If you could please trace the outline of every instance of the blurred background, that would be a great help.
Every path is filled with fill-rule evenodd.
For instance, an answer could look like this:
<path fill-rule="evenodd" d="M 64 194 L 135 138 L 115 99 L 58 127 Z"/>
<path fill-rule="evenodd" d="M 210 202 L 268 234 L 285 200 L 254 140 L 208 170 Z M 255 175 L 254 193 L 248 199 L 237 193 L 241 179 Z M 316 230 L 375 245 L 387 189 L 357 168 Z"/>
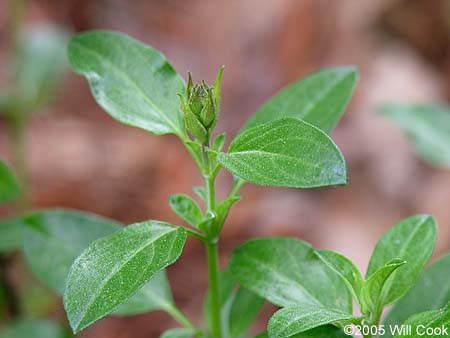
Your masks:
<path fill-rule="evenodd" d="M 192 72 L 195 80 L 213 81 L 219 67 L 225 65 L 221 118 L 216 131 L 226 131 L 230 141 L 250 115 L 267 99 L 285 85 L 311 72 L 327 66 L 349 64 L 358 65 L 360 81 L 349 107 L 332 136 L 348 162 L 349 186 L 308 190 L 269 188 L 247 185 L 242 190 L 243 200 L 235 206 L 224 229 L 221 247 L 221 264 L 225 265 L 231 250 L 251 237 L 285 235 L 302 238 L 317 247 L 336 250 L 352 258 L 364 272 L 376 241 L 384 231 L 401 219 L 416 213 L 433 213 L 439 224 L 439 236 L 435 258 L 450 248 L 450 171 L 431 167 L 419 159 L 401 131 L 374 112 L 384 102 L 447 102 L 450 98 L 450 0 L 276 0 L 229 0 L 225 1 L 187 0 L 28 0 L 21 24 L 30 27 L 47 22 L 63 26 L 74 33 L 94 29 L 111 29 L 126 33 L 162 51 L 181 75 Z M 179 222 L 167 204 L 169 194 L 190 193 L 191 186 L 202 184 L 193 162 L 174 136 L 157 137 L 114 121 L 95 104 L 85 80 L 68 70 L 51 104 L 32 117 L 27 136 L 27 161 L 31 190 L 30 201 L 33 208 L 67 207 L 90 211 L 128 223 L 150 219 Z M 190 238 L 180 261 L 168 269 L 176 301 L 195 323 L 201 323 L 203 293 L 207 286 L 203 247 Z M 125 318 L 105 318 L 84 331 L 80 337 L 93 338 L 158 337 L 160 332 L 175 326 L 175 322 L 162 312 Z M 12 61 L 10 22 L 13 1 L 0 0 L 0 87 L 8 85 L 9 66 Z M 55 318 L 65 318 L 60 301 L 54 299 L 41 306 L 39 312 Z M 12 158 L 4 121 L 0 119 L 0 157 L 10 162 Z M 218 194 L 223 197 L 229 188 L 232 178 L 224 175 L 219 178 Z M 262 329 L 272 309 L 266 307 L 254 332 Z M 20 270 L 11 276 L 18 286 L 23 280 Z M 12 209 L 2 208 L 0 213 L 7 215 Z"/>

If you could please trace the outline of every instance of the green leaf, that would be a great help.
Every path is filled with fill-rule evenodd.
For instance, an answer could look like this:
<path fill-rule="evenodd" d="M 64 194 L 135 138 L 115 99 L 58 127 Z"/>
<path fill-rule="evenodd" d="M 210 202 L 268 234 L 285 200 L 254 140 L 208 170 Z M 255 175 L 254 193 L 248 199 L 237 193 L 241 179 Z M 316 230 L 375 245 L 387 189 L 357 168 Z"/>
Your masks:
<path fill-rule="evenodd" d="M 349 320 L 358 319 L 350 313 L 346 313 L 338 310 L 330 309 L 315 305 L 306 303 L 299 305 L 285 308 L 278 311 L 270 318 L 268 325 L 268 333 L 270 338 L 282 338 L 289 337 L 295 334 L 301 333 L 320 326 L 343 320 Z"/>
<path fill-rule="evenodd" d="M 4 163 L 0 160 L 0 204 L 3 203 L 9 202 L 18 198 L 20 194 L 20 190 L 18 182 L 15 176 L 9 167 Z"/>
<path fill-rule="evenodd" d="M 65 209 L 51 209 L 32 213 L 23 217 L 22 221 L 24 225 L 23 230 L 23 250 L 26 261 L 35 275 L 46 285 L 62 294 L 64 292 L 65 282 L 71 266 L 75 259 L 94 241 L 102 237 L 110 235 L 121 228 L 118 222 L 89 213 Z"/>
<path fill-rule="evenodd" d="M 363 313 L 381 313 L 383 303 L 382 294 L 387 283 L 388 279 L 393 273 L 393 272 L 406 263 L 404 260 L 395 259 L 390 262 L 376 271 L 365 281 L 361 290 L 361 294 L 362 310 Z"/>
<path fill-rule="evenodd" d="M 171 195 L 169 199 L 169 204 L 171 208 L 179 217 L 190 225 L 196 228 L 198 227 L 202 220 L 202 212 L 200 208 L 196 202 L 190 197 L 186 195 L 180 194 L 175 195 Z"/>
<path fill-rule="evenodd" d="M 244 288 L 240 288 L 235 294 L 230 310 L 228 323 L 229 327 L 230 337 L 233 338 L 238 338 L 244 332 L 245 332 L 255 319 L 260 311 L 264 303 L 264 299 L 256 295 L 252 292 Z"/>
<path fill-rule="evenodd" d="M 166 223 L 155 221 L 148 221 L 131 225 L 93 243 L 74 262 L 68 275 L 64 297 L 64 305 L 73 331 L 77 333 L 97 320 L 116 310 L 118 306 L 127 300 L 132 296 L 159 271 L 172 264 L 178 259 L 182 251 L 186 238 L 185 228 L 175 227 Z"/>
<path fill-rule="evenodd" d="M 218 152 L 222 150 L 224 144 L 226 139 L 226 135 L 225 133 L 221 133 L 214 139 L 213 144 L 211 148 L 213 151 Z"/>
<path fill-rule="evenodd" d="M 437 310 L 444 307 L 450 300 L 450 285 L 448 276 L 450 269 L 450 254 L 447 254 L 433 263 L 429 268 L 424 271 L 419 279 L 412 289 L 402 298 L 396 303 L 388 314 L 384 323 L 385 326 L 402 324 L 408 318 L 414 314 L 432 310 Z M 390 333 L 387 333 L 386 337 L 391 337 Z"/>
<path fill-rule="evenodd" d="M 21 319 L 11 323 L 8 327 L 3 330 L 0 330 L 0 337 L 5 338 L 28 338 L 32 337 L 47 338 L 66 338 L 69 336 L 61 326 L 53 322 L 48 320 L 36 319 Z"/>
<path fill-rule="evenodd" d="M 45 25 L 40 24 L 26 29 L 19 37 L 17 51 L 12 67 L 14 73 L 16 97 L 14 99 L 14 103 L 22 112 L 29 113 L 45 106 L 49 100 L 53 98 L 54 93 L 61 81 L 67 66 L 67 59 L 66 50 L 69 39 L 69 33 L 64 28 L 47 24 Z"/>
<path fill-rule="evenodd" d="M 426 161 L 434 166 L 450 168 L 450 107 L 436 104 L 432 105 L 412 105 L 390 104 L 384 106 L 380 109 L 380 113 L 389 119 L 404 132 L 414 145 L 417 153 Z"/>
<path fill-rule="evenodd" d="M 428 215 L 415 215 L 404 220 L 397 224 L 383 235 L 377 244 L 372 255 L 367 272 L 366 278 L 370 278 L 376 271 L 387 264 L 394 259 L 399 259 L 407 261 L 405 265 L 399 268 L 392 276 L 386 284 L 384 294 L 383 305 L 387 305 L 392 303 L 404 295 L 414 285 L 422 270 L 425 264 L 433 252 L 437 234 L 437 226 L 433 218 Z"/>
<path fill-rule="evenodd" d="M 206 199 L 206 195 L 204 187 L 197 186 L 192 189 L 192 190 L 201 200 L 205 201 Z"/>
<path fill-rule="evenodd" d="M 351 336 L 346 335 L 343 331 L 331 325 L 325 325 L 301 333 L 290 336 L 289 338 L 348 338 Z M 263 332 L 254 338 L 269 338 L 267 332 Z"/>
<path fill-rule="evenodd" d="M 237 136 L 230 145 L 229 153 L 219 153 L 217 159 L 223 166 L 236 176 L 250 182 L 262 185 L 280 186 L 302 188 L 307 188 L 334 185 L 341 185 L 347 183 L 346 169 L 344 160 L 340 151 L 330 138 L 322 131 L 306 122 L 291 118 L 284 118 L 246 130 Z"/>
<path fill-rule="evenodd" d="M 184 328 L 175 328 L 177 329 L 172 329 L 167 331 L 160 336 L 160 338 L 191 338 L 195 337 L 196 333 L 196 331 L 192 329 Z"/>
<path fill-rule="evenodd" d="M 353 298 L 359 303 L 359 297 L 360 293 L 363 283 L 363 279 L 360 272 L 351 260 L 344 256 L 338 253 L 332 251 L 324 250 L 316 251 L 316 253 L 321 260 L 328 266 L 341 276 L 347 287 L 352 294 Z"/>
<path fill-rule="evenodd" d="M 218 219 L 217 224 L 221 227 L 223 227 L 223 225 L 226 219 L 233 204 L 240 200 L 240 196 L 232 196 L 234 197 L 229 197 L 223 200 L 218 204 L 216 208 L 217 218 Z"/>
<path fill-rule="evenodd" d="M 300 303 L 321 306 L 351 313 L 352 305 L 351 296 L 340 276 L 319 259 L 310 245 L 294 238 L 281 238 L 264 238 L 250 241 L 237 248 L 233 253 L 230 260 L 230 266 L 235 277 L 243 287 L 247 288 L 276 305 L 283 307 L 294 306 Z"/>
<path fill-rule="evenodd" d="M 425 312 L 413 315 L 403 324 L 411 327 L 411 334 L 401 334 L 395 336 L 397 337 L 424 338 L 448 337 L 450 330 L 450 302 L 443 309 Z M 426 333 L 429 330 L 431 330 L 431 334 Z"/>
<path fill-rule="evenodd" d="M 133 296 L 124 303 L 120 305 L 118 309 L 114 313 L 115 315 L 124 316 L 129 316 L 152 311 L 161 310 L 171 311 L 169 310 L 174 307 L 173 300 L 166 273 L 163 269 L 163 271 L 156 273 L 146 285 L 142 288 Z"/>
<path fill-rule="evenodd" d="M 306 121 L 327 133 L 330 133 L 337 123 L 346 107 L 352 95 L 354 89 L 356 85 L 358 76 L 356 68 L 352 67 L 339 67 L 322 70 L 312 74 L 284 89 L 277 94 L 261 107 L 250 119 L 245 125 L 244 130 L 255 126 L 276 120 L 283 117 L 291 117 L 301 119 Z"/>
<path fill-rule="evenodd" d="M 12 217 L 4 219 L 0 219 L 0 253 L 9 252 L 20 248 L 22 239 L 22 225 L 20 217 Z"/>
<path fill-rule="evenodd" d="M 161 53 L 125 35 L 113 32 L 103 31 L 95 31 L 81 34 L 71 40 L 69 47 L 69 59 L 74 70 L 88 79 L 93 96 L 101 107 L 114 118 L 125 124 L 141 128 L 157 135 L 171 133 L 175 134 L 185 139 L 185 128 L 177 94 L 186 92 L 184 81 L 167 61 Z"/>

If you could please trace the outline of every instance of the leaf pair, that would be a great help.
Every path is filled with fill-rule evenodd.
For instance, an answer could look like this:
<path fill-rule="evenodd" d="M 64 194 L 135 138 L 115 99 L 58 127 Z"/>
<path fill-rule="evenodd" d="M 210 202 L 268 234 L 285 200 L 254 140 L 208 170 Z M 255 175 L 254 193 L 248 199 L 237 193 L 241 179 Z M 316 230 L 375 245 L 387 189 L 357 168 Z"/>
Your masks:
<path fill-rule="evenodd" d="M 352 315 L 352 295 L 362 307 L 365 320 L 377 320 L 384 306 L 392 303 L 404 295 L 415 283 L 424 265 L 432 253 L 436 237 L 436 224 L 430 216 L 418 215 L 409 218 L 399 223 L 381 237 L 373 253 L 365 281 L 353 263 L 342 255 L 329 251 L 316 251 L 306 243 L 292 238 L 273 238 L 253 240 L 236 249 L 232 256 L 230 264 L 233 272 L 240 283 L 271 302 L 284 308 L 276 313 L 269 322 L 268 329 L 269 337 L 285 337 L 307 331 L 317 326 L 344 321 L 360 321 L 361 319 Z"/>
<path fill-rule="evenodd" d="M 350 67 L 332 68 L 316 73 L 285 89 L 260 108 L 248 122 L 242 131 L 233 142 L 228 153 L 218 153 L 218 161 L 235 176 L 257 184 L 303 188 L 330 185 L 346 184 L 346 172 L 344 160 L 336 146 L 325 133 L 330 132 L 339 119 L 353 92 L 357 79 L 356 69 Z M 71 41 L 69 48 L 69 58 L 75 71 L 85 76 L 88 80 L 93 94 L 98 103 L 112 116 L 123 123 L 138 127 L 158 135 L 169 133 L 177 134 L 185 143 L 189 141 L 185 131 L 183 116 L 180 110 L 177 93 L 185 92 L 185 84 L 183 80 L 161 54 L 154 49 L 124 35 L 105 31 L 98 31 L 79 35 Z"/>

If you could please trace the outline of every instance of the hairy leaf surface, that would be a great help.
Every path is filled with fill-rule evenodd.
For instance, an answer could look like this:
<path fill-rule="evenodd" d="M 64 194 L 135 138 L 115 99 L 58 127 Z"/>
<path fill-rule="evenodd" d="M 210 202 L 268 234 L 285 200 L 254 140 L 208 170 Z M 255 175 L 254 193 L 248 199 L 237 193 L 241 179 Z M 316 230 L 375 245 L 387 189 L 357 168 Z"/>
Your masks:
<path fill-rule="evenodd" d="M 125 124 L 141 128 L 155 134 L 175 133 L 181 137 L 185 136 L 183 120 L 177 93 L 185 93 L 185 86 L 184 81 L 167 61 L 162 54 L 152 48 L 125 35 L 107 31 L 95 31 L 81 34 L 71 40 L 69 47 L 69 59 L 74 70 L 78 73 L 85 76 L 89 82 L 93 96 L 101 107 L 114 118 Z"/>
<path fill-rule="evenodd" d="M 280 91 L 260 108 L 249 120 L 245 125 L 244 130 L 249 128 L 285 117 L 291 117 L 301 119 L 308 122 L 327 133 L 330 133 L 337 123 L 351 98 L 352 94 L 357 82 L 357 71 L 355 67 L 336 67 L 322 70 L 312 74 Z"/>
<path fill-rule="evenodd" d="M 261 185 L 307 188 L 334 185 L 347 184 L 347 179 L 345 162 L 340 151 L 330 138 L 322 131 L 308 123 L 297 119 L 289 118 L 284 118 L 249 129 L 238 135 L 231 144 L 228 153 L 219 153 L 217 159 L 223 166 L 236 176 L 244 180 Z"/>

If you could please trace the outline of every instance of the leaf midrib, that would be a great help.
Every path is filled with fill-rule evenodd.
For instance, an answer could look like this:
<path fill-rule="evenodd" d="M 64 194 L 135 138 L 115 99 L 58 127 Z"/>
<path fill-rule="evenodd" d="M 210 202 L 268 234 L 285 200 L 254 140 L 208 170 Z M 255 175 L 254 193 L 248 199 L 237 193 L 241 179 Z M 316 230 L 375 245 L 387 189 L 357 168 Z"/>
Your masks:
<path fill-rule="evenodd" d="M 115 64 L 107 59 L 100 53 L 94 50 L 88 48 L 84 46 L 79 42 L 75 42 L 78 48 L 82 49 L 96 56 L 100 61 L 105 63 L 115 70 L 115 72 L 125 79 L 135 87 L 137 91 L 152 108 L 160 114 L 163 118 L 173 129 L 176 134 L 182 138 L 182 133 L 180 129 L 173 123 L 174 122 L 165 115 L 148 97 L 140 86 L 129 77 L 127 73 L 126 73 Z M 82 73 L 89 77 L 90 72 L 84 72 Z"/>
<path fill-rule="evenodd" d="M 156 237 L 152 237 L 151 242 L 146 242 L 136 250 L 134 254 L 128 256 L 125 261 L 121 264 L 109 274 L 105 278 L 100 285 L 97 292 L 93 293 L 89 300 L 89 301 L 82 312 L 83 315 L 80 318 L 76 326 L 77 328 L 85 317 L 85 316 L 90 310 L 92 305 L 95 301 L 98 296 L 102 292 L 105 287 L 115 275 L 122 270 L 123 267 L 130 261 L 139 254 L 145 249 L 157 240 L 163 236 L 178 230 L 178 229 L 174 228 L 162 233 Z M 150 266 L 153 261 L 153 255 L 152 260 L 149 264 Z M 174 241 L 175 241 L 179 238 L 175 238 Z M 173 248 L 173 241 L 172 246 Z"/>

